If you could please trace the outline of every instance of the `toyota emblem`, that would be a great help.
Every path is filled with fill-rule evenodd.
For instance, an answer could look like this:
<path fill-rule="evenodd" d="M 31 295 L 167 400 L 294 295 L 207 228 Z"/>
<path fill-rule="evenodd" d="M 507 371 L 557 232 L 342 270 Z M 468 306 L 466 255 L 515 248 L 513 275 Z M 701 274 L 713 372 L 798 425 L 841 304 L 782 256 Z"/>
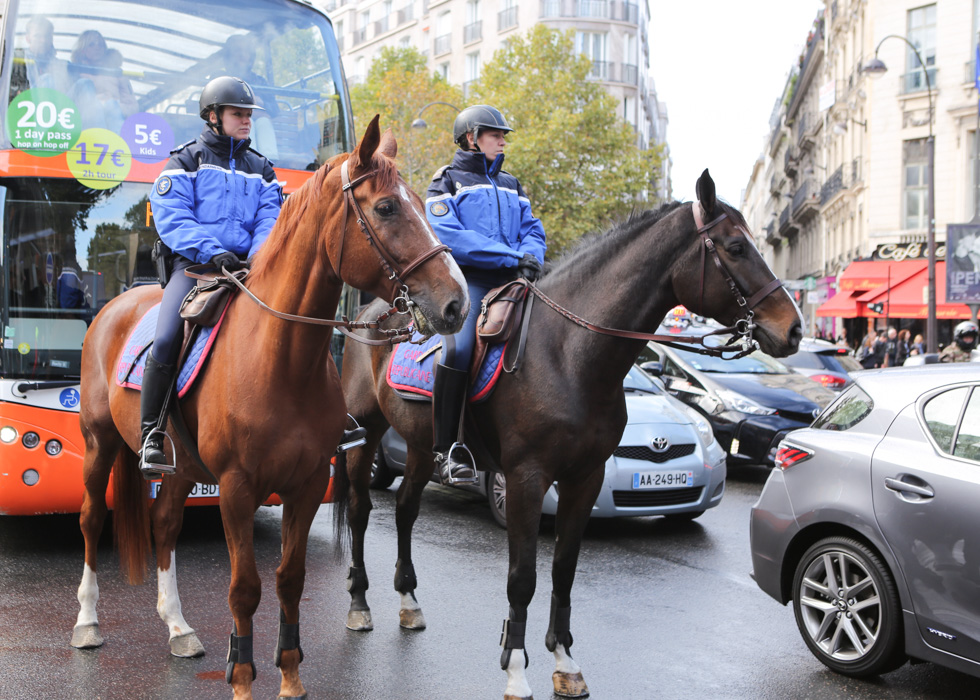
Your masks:
<path fill-rule="evenodd" d="M 665 437 L 657 437 L 652 440 L 650 444 L 651 448 L 655 452 L 660 453 L 664 452 L 668 449 L 669 445 L 669 440 Z"/>

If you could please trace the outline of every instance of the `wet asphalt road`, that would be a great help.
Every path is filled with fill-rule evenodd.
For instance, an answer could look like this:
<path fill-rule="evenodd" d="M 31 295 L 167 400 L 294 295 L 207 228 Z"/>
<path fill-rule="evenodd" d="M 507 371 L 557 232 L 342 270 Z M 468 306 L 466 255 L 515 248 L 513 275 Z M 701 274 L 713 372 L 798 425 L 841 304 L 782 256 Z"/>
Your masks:
<path fill-rule="evenodd" d="M 808 653 L 796 629 L 791 611 L 765 596 L 749 578 L 748 511 L 763 486 L 765 470 L 743 469 L 731 473 L 724 503 L 692 523 L 673 524 L 654 517 L 591 522 L 587 531 L 572 600 L 573 651 L 595 699 L 778 698 L 980 698 L 980 679 L 928 664 L 906 666 L 880 679 L 859 682 L 830 673 Z M 310 699 L 500 699 L 506 680 L 498 665 L 500 627 L 507 610 L 505 587 L 507 560 L 505 533 L 493 524 L 486 503 L 473 495 L 433 486 L 427 489 L 415 540 L 418 594 L 429 628 L 413 633 L 398 628 L 398 598 L 392 587 L 395 557 L 394 493 L 393 489 L 374 493 L 375 507 L 367 540 L 367 563 L 375 630 L 364 634 L 345 630 L 347 559 L 335 560 L 330 506 L 323 507 L 314 524 L 300 627 L 305 658 L 301 671 Z M 100 620 L 106 643 L 99 651 L 78 651 L 68 645 L 77 610 L 75 595 L 84 560 L 76 515 L 0 519 L 0 700 L 47 698 L 231 698 L 223 675 L 231 620 L 227 608 L 228 561 L 217 509 L 188 509 L 176 557 L 184 613 L 208 650 L 205 658 L 189 660 L 169 657 L 165 627 L 155 613 L 156 581 L 134 588 L 121 579 L 108 533 L 100 544 Z M 256 698 L 275 698 L 280 683 L 273 659 L 278 613 L 273 585 L 279 550 L 279 509 L 261 508 L 256 519 L 256 549 L 265 591 L 255 620 Z M 553 530 L 546 518 L 540 534 L 538 590 L 529 612 L 527 640 L 530 656 L 528 678 L 538 700 L 550 698 L 553 657 L 543 646 L 548 617 Z"/>

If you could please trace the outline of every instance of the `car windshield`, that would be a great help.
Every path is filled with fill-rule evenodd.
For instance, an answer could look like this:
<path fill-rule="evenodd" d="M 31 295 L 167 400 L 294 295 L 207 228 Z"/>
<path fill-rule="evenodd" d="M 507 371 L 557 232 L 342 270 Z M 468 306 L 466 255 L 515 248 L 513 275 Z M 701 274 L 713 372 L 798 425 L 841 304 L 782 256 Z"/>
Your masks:
<path fill-rule="evenodd" d="M 702 355 L 690 350 L 674 349 L 683 360 L 696 369 L 703 372 L 716 373 L 788 374 L 793 371 L 772 357 L 758 350 L 744 357 L 735 359 L 724 359 L 708 355 Z M 728 340 L 728 336 L 711 336 L 705 339 L 705 345 L 710 347 L 724 345 Z"/>
<path fill-rule="evenodd" d="M 664 393 L 658 381 L 651 379 L 645 372 L 635 365 L 633 365 L 624 379 L 623 385 L 625 390 L 630 391 L 639 391 L 658 394 Z"/>

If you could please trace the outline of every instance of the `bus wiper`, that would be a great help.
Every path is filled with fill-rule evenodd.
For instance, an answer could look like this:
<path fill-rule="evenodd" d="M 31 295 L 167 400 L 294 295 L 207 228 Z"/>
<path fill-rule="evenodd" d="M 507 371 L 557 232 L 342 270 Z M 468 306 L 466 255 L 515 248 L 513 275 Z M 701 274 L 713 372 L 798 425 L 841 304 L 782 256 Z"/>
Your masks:
<path fill-rule="evenodd" d="M 16 393 L 23 394 L 29 391 L 69 387 L 79 385 L 80 378 L 57 380 L 34 382 L 28 382 L 24 381 L 13 386 Z"/>

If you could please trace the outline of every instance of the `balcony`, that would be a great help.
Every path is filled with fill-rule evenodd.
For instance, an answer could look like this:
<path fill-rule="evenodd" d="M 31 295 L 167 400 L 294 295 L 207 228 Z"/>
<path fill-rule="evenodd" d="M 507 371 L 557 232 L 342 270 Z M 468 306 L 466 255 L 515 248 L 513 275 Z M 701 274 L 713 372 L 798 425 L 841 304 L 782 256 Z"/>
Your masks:
<path fill-rule="evenodd" d="M 366 41 L 366 37 L 367 29 L 363 27 L 362 29 L 356 30 L 352 32 L 352 47 L 358 46 Z"/>
<path fill-rule="evenodd" d="M 518 8 L 516 5 L 512 7 L 498 12 L 498 33 L 518 26 Z"/>
<path fill-rule="evenodd" d="M 797 190 L 794 194 L 792 201 L 792 217 L 803 224 L 815 216 L 818 212 L 821 201 L 821 193 L 820 188 L 813 179 L 806 179 Z"/>
<path fill-rule="evenodd" d="M 617 2 L 613 4 L 611 19 L 628 23 L 634 25 L 639 25 L 639 5 L 629 2 Z"/>
<path fill-rule="evenodd" d="M 790 148 L 787 148 L 784 158 L 784 170 L 787 176 L 792 178 L 796 176 L 798 169 L 798 154 Z"/>
<path fill-rule="evenodd" d="M 374 36 L 378 36 L 388 31 L 389 27 L 389 16 L 386 16 L 374 22 Z"/>
<path fill-rule="evenodd" d="M 837 168 L 831 176 L 826 181 L 821 189 L 821 205 L 824 205 L 831 201 L 844 187 L 844 181 L 843 166 Z"/>
<path fill-rule="evenodd" d="M 397 11 L 397 19 L 398 25 L 401 25 L 410 22 L 414 19 L 414 12 L 413 5 L 409 4 Z"/>
<path fill-rule="evenodd" d="M 848 185 L 850 188 L 854 188 L 859 185 L 863 184 L 862 160 L 860 156 L 851 161 L 849 171 L 850 169 L 850 178 Z"/>
<path fill-rule="evenodd" d="M 464 26 L 464 45 L 478 41 L 482 39 L 482 21 L 477 21 Z"/>
<path fill-rule="evenodd" d="M 789 236 L 797 233 L 799 229 L 796 223 L 791 217 L 791 204 L 787 204 L 780 215 L 779 220 L 779 226 L 778 231 L 783 236 Z"/>
<path fill-rule="evenodd" d="M 810 111 L 803 111 L 799 113 L 796 121 L 797 137 L 797 143 L 801 150 L 807 151 L 816 144 L 815 133 L 821 122 L 818 116 Z"/>
<path fill-rule="evenodd" d="M 610 15 L 609 8 L 610 4 L 608 0 L 578 0 L 576 15 L 581 18 L 593 18 L 608 19 Z"/>
<path fill-rule="evenodd" d="M 926 90 L 926 75 L 924 70 L 920 69 L 905 74 L 901 76 L 900 94 L 912 94 Z M 928 80 L 934 92 L 937 86 L 936 77 L 937 68 L 933 67 L 928 69 Z"/>
<path fill-rule="evenodd" d="M 592 69 L 586 78 L 604 81 L 609 80 L 610 70 L 611 63 L 604 61 L 592 61 Z"/>
<path fill-rule="evenodd" d="M 433 44 L 433 56 L 440 56 L 449 53 L 451 48 L 451 34 L 446 34 L 435 38 Z"/>
<path fill-rule="evenodd" d="M 571 13 L 566 14 L 563 10 L 563 4 L 561 0 L 542 0 L 541 5 L 540 18 L 559 18 L 565 16 L 569 16 Z"/>
<path fill-rule="evenodd" d="M 764 229 L 766 242 L 773 247 L 777 246 L 781 241 L 781 236 L 779 236 L 776 227 L 776 221 L 774 218 Z"/>
<path fill-rule="evenodd" d="M 636 65 L 626 64 L 622 64 L 622 69 L 620 78 L 621 82 L 636 86 L 638 83 L 638 68 Z"/>

